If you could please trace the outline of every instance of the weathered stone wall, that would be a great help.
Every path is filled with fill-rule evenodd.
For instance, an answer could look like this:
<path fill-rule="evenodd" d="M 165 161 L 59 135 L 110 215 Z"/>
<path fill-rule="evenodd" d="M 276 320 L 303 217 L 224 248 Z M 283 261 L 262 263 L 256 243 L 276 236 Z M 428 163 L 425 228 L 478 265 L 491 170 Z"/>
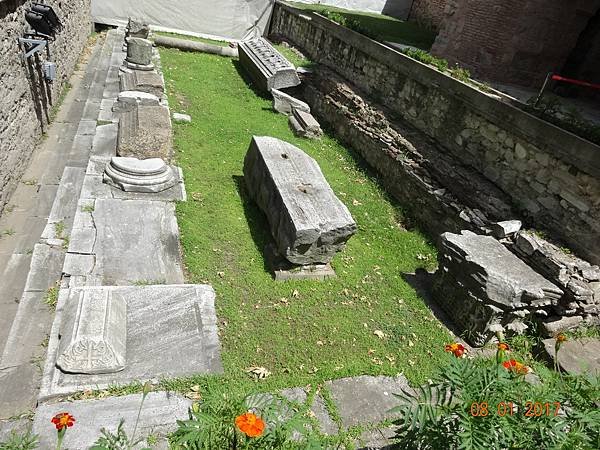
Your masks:
<path fill-rule="evenodd" d="M 439 30 L 440 29 L 445 18 L 444 11 L 449 0 L 414 0 L 410 13 L 409 20 L 414 21 L 435 30 Z"/>
<path fill-rule="evenodd" d="M 41 64 L 46 58 L 45 51 L 39 59 L 30 58 L 31 65 L 24 63 L 17 39 L 29 28 L 24 19 L 24 14 L 30 5 L 30 1 L 14 0 L 0 0 L 0 212 L 2 211 L 26 167 L 35 146 L 50 118 L 51 110 L 57 103 L 60 95 L 74 68 L 90 30 L 90 0 L 78 0 L 66 1 L 50 0 L 45 3 L 53 7 L 64 26 L 64 30 L 58 34 L 56 40 L 50 43 L 51 56 L 57 67 L 55 81 L 51 84 L 46 84 L 41 73 Z"/>
<path fill-rule="evenodd" d="M 467 68 L 475 75 L 486 79 L 522 85 L 539 87 L 548 72 L 560 72 L 590 19 L 600 8 L 599 0 L 498 0 L 449 0 L 439 34 L 432 48 L 432 53 Z"/>
<path fill-rule="evenodd" d="M 488 95 L 365 37 L 314 14 L 300 13 L 289 6 L 277 4 L 270 33 L 282 35 L 301 48 L 315 61 L 329 67 L 359 87 L 368 97 L 384 106 L 436 142 L 440 156 L 454 158 L 486 178 L 510 199 L 516 209 L 531 225 L 546 229 L 582 256 L 596 263 L 600 260 L 600 148 L 522 111 L 492 95 Z"/>

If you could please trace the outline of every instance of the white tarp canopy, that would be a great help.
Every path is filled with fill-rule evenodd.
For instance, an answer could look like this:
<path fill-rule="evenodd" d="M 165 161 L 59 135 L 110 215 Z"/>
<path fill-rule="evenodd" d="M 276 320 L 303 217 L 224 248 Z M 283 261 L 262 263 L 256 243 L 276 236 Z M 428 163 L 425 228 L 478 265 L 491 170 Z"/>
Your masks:
<path fill-rule="evenodd" d="M 208 37 L 238 40 L 262 35 L 266 28 L 273 8 L 274 0 L 142 0 L 135 1 L 127 0 L 92 0 L 92 17 L 95 22 L 112 25 L 125 25 L 129 17 L 141 19 L 151 25 L 153 29 L 191 34 Z"/>

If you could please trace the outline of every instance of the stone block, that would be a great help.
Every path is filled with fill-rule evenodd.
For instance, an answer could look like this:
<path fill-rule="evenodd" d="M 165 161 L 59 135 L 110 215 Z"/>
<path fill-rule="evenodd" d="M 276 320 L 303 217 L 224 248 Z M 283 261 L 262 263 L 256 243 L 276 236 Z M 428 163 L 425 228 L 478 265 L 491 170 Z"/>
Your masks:
<path fill-rule="evenodd" d="M 579 316 L 572 316 L 568 317 L 555 317 L 554 320 L 547 320 L 543 322 L 542 327 L 542 331 L 545 336 L 548 337 L 554 336 L 559 333 L 571 330 L 576 328 L 583 323 L 583 317 Z"/>
<path fill-rule="evenodd" d="M 76 418 L 75 428 L 66 433 L 63 448 L 75 450 L 89 449 L 101 435 L 101 429 L 105 428 L 115 433 L 120 420 L 124 418 L 124 429 L 128 436 L 132 436 L 142 399 L 142 393 L 124 396 L 90 400 L 84 400 L 46 404 L 40 405 L 36 412 L 33 424 L 33 432 L 39 436 L 39 449 L 54 449 L 56 445 L 56 434 L 51 431 L 51 417 L 66 410 Z M 177 429 L 177 420 L 188 420 L 188 411 L 192 404 L 191 400 L 170 392 L 150 392 L 147 396 L 140 414 L 136 437 L 163 436 Z M 134 448 L 145 447 L 141 445 Z"/>
<path fill-rule="evenodd" d="M 271 45 L 266 39 L 261 37 L 256 39 L 240 42 L 238 47 L 240 63 L 253 79 L 259 89 L 265 92 L 270 92 L 272 88 L 279 89 L 296 86 L 300 84 L 300 80 L 294 66 Z"/>
<path fill-rule="evenodd" d="M 143 21 L 138 19 L 129 18 L 128 23 L 126 30 L 126 37 L 129 38 L 133 37 L 147 39 L 149 35 L 150 31 L 149 25 Z"/>
<path fill-rule="evenodd" d="M 104 182 L 127 192 L 157 193 L 173 187 L 178 181 L 172 168 L 165 163 L 162 159 L 156 158 L 141 160 L 129 157 L 112 157 L 110 163 L 106 165 L 104 176 Z"/>
<path fill-rule="evenodd" d="M 105 389 L 111 386 L 126 385 L 136 381 L 142 382 L 164 378 L 184 377 L 196 374 L 217 374 L 222 372 L 216 313 L 214 308 L 215 294 L 211 286 L 204 285 L 178 285 L 116 286 L 75 287 L 61 290 L 53 326 L 48 345 L 48 353 L 41 385 L 40 400 L 88 389 Z M 110 295 L 114 300 L 126 303 L 127 343 L 126 365 L 123 370 L 112 373 L 98 373 L 86 374 L 66 373 L 56 367 L 55 363 L 61 350 L 62 331 L 68 321 L 68 311 L 72 303 L 76 303 L 82 294 L 92 295 Z"/>
<path fill-rule="evenodd" d="M 491 225 L 492 234 L 495 238 L 500 239 L 507 237 L 516 233 L 520 230 L 522 226 L 522 222 L 518 220 L 509 220 L 495 223 Z"/>
<path fill-rule="evenodd" d="M 175 122 L 182 123 L 191 123 L 192 120 L 190 115 L 179 113 L 173 113 L 173 119 Z"/>
<path fill-rule="evenodd" d="M 131 156 L 139 159 L 160 158 L 169 162 L 173 154 L 171 135 L 171 122 L 168 108 L 161 106 L 146 106 L 140 105 L 135 108 L 122 114 L 119 124 L 117 144 L 117 155 L 122 156 Z"/>
<path fill-rule="evenodd" d="M 141 38 L 132 37 L 128 39 L 126 62 L 141 66 L 150 66 L 152 63 L 153 45 L 151 41 Z"/>
<path fill-rule="evenodd" d="M 158 73 L 154 71 L 137 71 L 133 70 L 128 72 L 122 72 L 120 75 L 120 91 L 139 91 L 154 95 L 160 99 L 164 94 L 164 81 L 162 76 Z"/>
<path fill-rule="evenodd" d="M 127 305 L 124 298 L 113 295 L 112 291 L 94 290 L 84 290 L 78 292 L 75 297 L 70 299 L 63 312 L 60 334 L 59 354 L 56 363 L 59 369 L 68 373 L 95 374 L 118 372 L 125 368 L 126 360 L 127 320 Z"/>
<path fill-rule="evenodd" d="M 152 94 L 139 91 L 123 91 L 118 94 L 117 101 L 113 104 L 112 110 L 119 113 L 131 111 L 138 106 L 159 106 L 160 102 L 159 98 Z"/>
<path fill-rule="evenodd" d="M 319 124 L 311 114 L 301 110 L 294 108 L 292 110 L 292 114 L 289 118 L 290 125 L 296 135 L 312 139 L 320 137 L 323 133 Z"/>
<path fill-rule="evenodd" d="M 600 339 L 595 338 L 572 339 L 562 343 L 558 355 L 558 366 L 567 373 L 574 375 L 589 374 L 593 376 L 600 376 Z M 555 346 L 555 339 L 545 339 L 543 343 L 547 358 L 554 363 L 556 359 Z"/>
<path fill-rule="evenodd" d="M 346 431 L 349 427 L 371 424 L 378 424 L 394 417 L 388 411 L 400 404 L 400 400 L 392 394 L 412 391 L 406 379 L 402 376 L 395 377 L 377 376 L 379 377 L 363 375 L 357 377 L 340 379 L 326 382 L 325 386 L 329 389 L 342 421 L 343 427 Z"/>
<path fill-rule="evenodd" d="M 279 253 L 293 264 L 304 265 L 319 263 L 326 264 L 344 247 L 347 240 L 357 232 L 357 226 L 346 206 L 337 198 L 325 179 L 316 161 L 298 148 L 288 143 L 275 138 L 254 136 L 244 161 L 244 178 L 249 193 L 266 215 Z"/>
<path fill-rule="evenodd" d="M 292 115 L 292 109 L 294 108 L 305 112 L 310 113 L 310 109 L 309 105 L 302 101 L 284 92 L 274 88 L 270 90 L 273 97 L 273 109 L 281 113 L 288 115 Z"/>

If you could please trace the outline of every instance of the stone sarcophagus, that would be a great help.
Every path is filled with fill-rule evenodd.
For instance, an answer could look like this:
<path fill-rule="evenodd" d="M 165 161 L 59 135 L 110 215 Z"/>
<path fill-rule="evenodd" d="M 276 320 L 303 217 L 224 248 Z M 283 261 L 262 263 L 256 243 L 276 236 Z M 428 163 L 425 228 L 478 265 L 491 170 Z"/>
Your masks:
<path fill-rule="evenodd" d="M 117 372 L 124 369 L 126 364 L 127 316 L 127 306 L 124 298 L 114 296 L 109 291 L 81 291 L 77 300 L 66 305 L 63 314 L 58 355 L 56 365 L 65 373 L 95 374 Z"/>
<path fill-rule="evenodd" d="M 265 92 L 270 92 L 272 88 L 279 89 L 300 85 L 300 81 L 295 67 L 284 57 L 264 38 L 259 38 L 241 42 L 238 47 L 240 64 L 247 70 L 254 81 L 261 90 Z"/>
<path fill-rule="evenodd" d="M 126 156 L 140 159 L 155 158 L 160 158 L 167 162 L 171 159 L 173 152 L 171 137 L 171 123 L 169 109 L 163 106 L 141 105 L 141 104 L 121 114 L 119 124 L 117 144 L 117 156 Z"/>
<path fill-rule="evenodd" d="M 298 148 L 288 143 L 272 137 L 260 137 L 254 136 L 244 162 L 244 176 L 246 185 L 250 195 L 266 215 L 279 253 L 290 262 L 297 265 L 326 264 L 343 248 L 348 240 L 357 230 L 357 226 L 346 206 L 337 198 L 324 177 L 316 161 Z"/>

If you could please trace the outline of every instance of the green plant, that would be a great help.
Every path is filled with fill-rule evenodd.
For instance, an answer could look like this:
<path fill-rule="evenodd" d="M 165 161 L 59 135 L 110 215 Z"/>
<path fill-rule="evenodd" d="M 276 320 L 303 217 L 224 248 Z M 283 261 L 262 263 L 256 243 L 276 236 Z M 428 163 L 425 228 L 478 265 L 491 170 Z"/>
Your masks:
<path fill-rule="evenodd" d="M 456 64 L 455 68 L 450 70 L 450 73 L 452 77 L 466 83 L 470 83 L 470 73 L 467 69 L 461 68 L 457 65 Z"/>
<path fill-rule="evenodd" d="M 95 208 L 94 204 L 92 203 L 93 204 L 89 204 L 82 206 L 81 211 L 89 213 L 94 212 Z"/>
<path fill-rule="evenodd" d="M 0 442 L 0 450 L 32 450 L 36 449 L 38 444 L 38 440 L 37 435 L 32 434 L 31 431 L 28 431 L 23 434 L 18 434 L 13 430 L 6 441 Z"/>
<path fill-rule="evenodd" d="M 58 299 L 59 289 L 58 282 L 56 285 L 49 288 L 46 293 L 44 299 L 44 303 L 50 307 L 51 309 L 55 310 L 57 305 Z"/>
<path fill-rule="evenodd" d="M 522 366 L 514 360 L 500 364 L 495 359 L 477 360 L 449 357 L 448 361 L 430 384 L 422 385 L 413 392 L 406 392 L 396 395 L 404 403 L 392 411 L 399 414 L 397 434 L 400 449 L 523 449 L 536 448 L 559 449 L 590 449 L 600 448 L 600 411 L 595 403 L 600 397 L 600 384 L 597 377 L 565 375 L 561 377 L 555 372 L 540 366 L 537 370 L 538 381 L 531 380 L 521 372 Z"/>
<path fill-rule="evenodd" d="M 402 50 L 404 54 L 412 58 L 425 64 L 432 65 L 438 70 L 445 73 L 448 69 L 448 61 L 444 59 L 438 58 L 435 57 L 428 52 L 420 49 L 406 48 Z"/>
<path fill-rule="evenodd" d="M 121 419 L 117 427 L 116 434 L 104 428 L 101 429 L 102 435 L 89 450 L 131 450 L 146 439 L 144 437 L 136 439 L 136 434 L 144 402 L 151 389 L 151 385 L 148 381 L 143 387 L 142 396 L 133 432 L 131 438 L 128 437 L 123 427 L 124 423 L 124 419 Z M 145 448 L 141 450 L 149 450 L 151 449 Z"/>
<path fill-rule="evenodd" d="M 55 233 L 58 238 L 62 238 L 63 234 L 65 230 L 65 225 L 64 221 L 61 221 L 54 224 L 55 229 Z"/>
<path fill-rule="evenodd" d="M 313 430 L 313 426 L 305 411 L 296 409 L 287 400 L 268 394 L 254 394 L 244 397 L 224 393 L 209 396 L 200 403 L 194 404 L 190 411 L 190 419 L 186 421 L 178 421 L 179 428 L 170 438 L 175 449 L 209 449 L 234 449 L 238 450 L 247 449 L 267 450 L 276 449 L 322 449 L 319 437 Z M 241 425 L 247 415 L 252 417 L 261 426 L 251 429 L 247 429 Z"/>

